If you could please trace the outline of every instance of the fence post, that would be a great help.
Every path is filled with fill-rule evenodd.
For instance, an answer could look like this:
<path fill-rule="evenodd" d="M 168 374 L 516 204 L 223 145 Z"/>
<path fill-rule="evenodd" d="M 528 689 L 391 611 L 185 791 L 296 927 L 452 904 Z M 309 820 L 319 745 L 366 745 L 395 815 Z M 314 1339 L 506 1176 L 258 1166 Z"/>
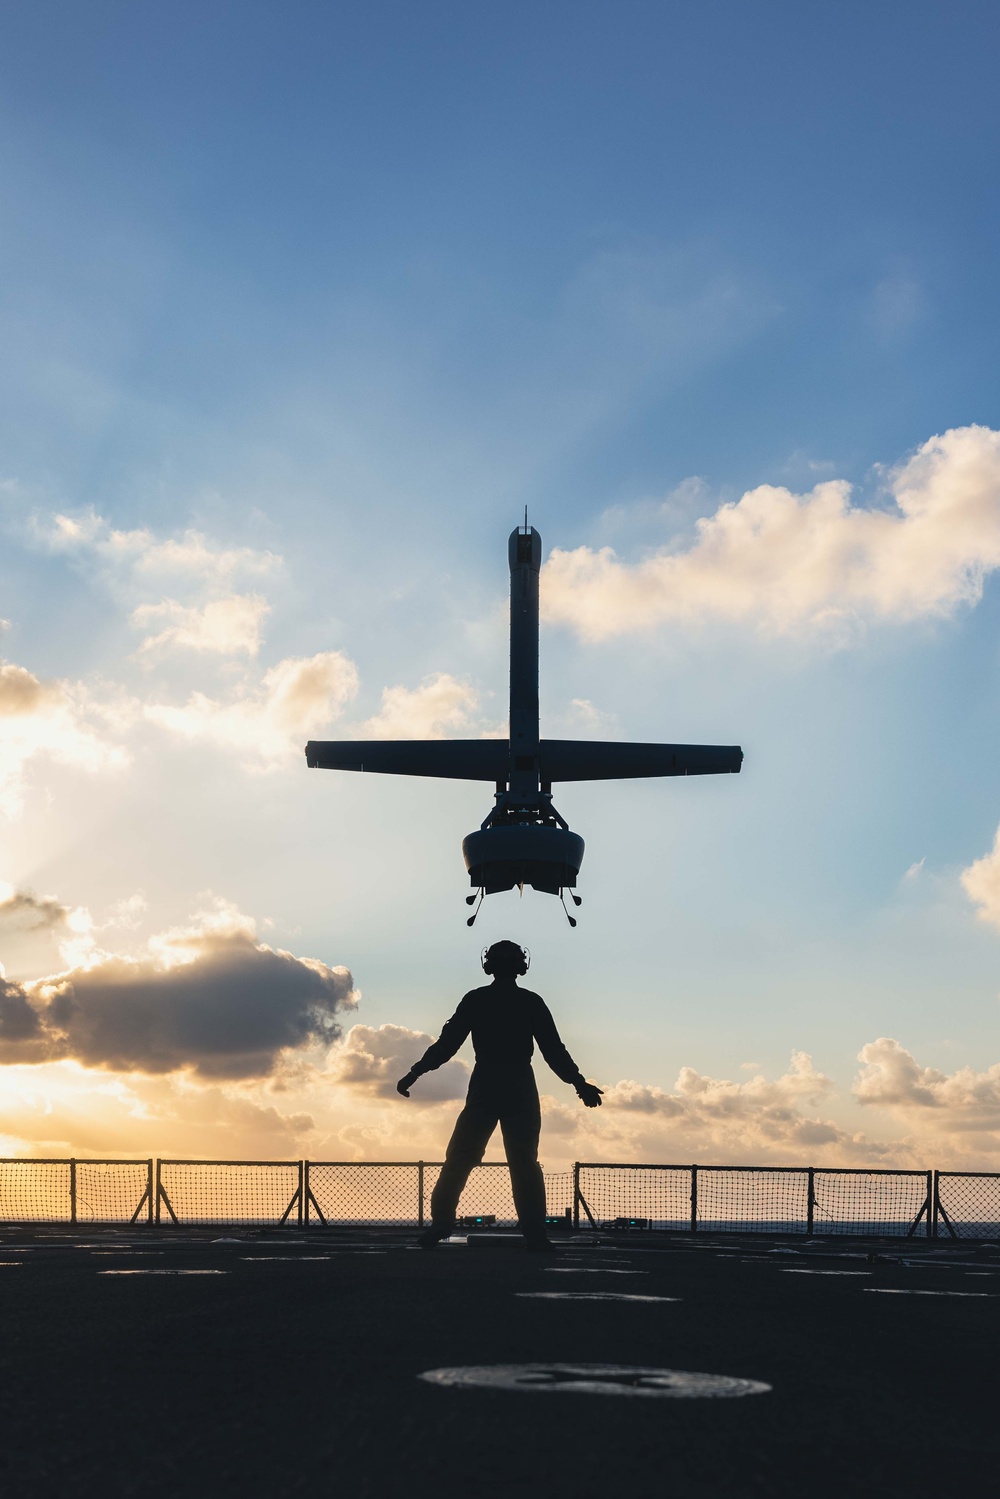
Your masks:
<path fill-rule="evenodd" d="M 928 1239 L 933 1236 L 932 1218 L 933 1204 L 933 1183 L 932 1185 L 933 1173 L 929 1169 L 926 1174 L 927 1182 L 927 1195 L 926 1199 L 927 1205 L 925 1234 Z"/>
<path fill-rule="evenodd" d="M 690 1195 L 691 1211 L 690 1232 L 697 1233 L 697 1193 L 698 1167 L 692 1164 L 691 1171 L 691 1191 Z"/>
<path fill-rule="evenodd" d="M 147 1225 L 151 1227 L 154 1222 L 154 1189 L 153 1166 L 153 1158 L 147 1159 L 147 1191 L 148 1195 L 147 1204 Z"/>
<path fill-rule="evenodd" d="M 809 1167 L 808 1172 L 807 1203 L 807 1235 L 812 1236 L 814 1223 L 814 1207 L 815 1203 L 814 1180 L 814 1168 Z"/>
<path fill-rule="evenodd" d="M 425 1221 L 424 1204 L 425 1200 L 424 1173 L 424 1163 L 422 1159 L 418 1163 L 418 1227 L 423 1229 Z"/>
<path fill-rule="evenodd" d="M 307 1208 L 305 1200 L 305 1187 L 308 1177 L 308 1167 L 306 1162 L 300 1160 L 298 1164 L 298 1201 L 297 1226 L 302 1228 L 307 1220 Z"/>
<path fill-rule="evenodd" d="M 933 1172 L 933 1225 L 932 1236 L 938 1238 L 939 1206 L 939 1180 L 940 1172 L 936 1168 Z"/>
<path fill-rule="evenodd" d="M 69 1181 L 70 1201 L 70 1222 L 75 1225 L 77 1221 L 77 1202 L 76 1179 L 76 1159 L 71 1159 L 69 1163 L 70 1171 Z"/>
<path fill-rule="evenodd" d="M 575 1160 L 573 1168 L 573 1212 L 572 1214 L 574 1231 L 579 1231 L 580 1223 L 580 1163 Z"/>
<path fill-rule="evenodd" d="M 161 1163 L 158 1157 L 155 1162 L 155 1224 L 159 1228 L 161 1220 L 160 1195 L 161 1185 Z"/>

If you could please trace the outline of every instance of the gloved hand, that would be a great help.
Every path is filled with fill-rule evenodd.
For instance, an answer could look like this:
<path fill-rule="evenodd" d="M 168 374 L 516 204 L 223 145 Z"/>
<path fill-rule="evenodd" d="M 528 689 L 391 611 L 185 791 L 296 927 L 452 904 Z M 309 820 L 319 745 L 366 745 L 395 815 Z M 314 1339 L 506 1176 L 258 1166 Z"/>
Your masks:
<path fill-rule="evenodd" d="M 415 1076 L 412 1071 L 407 1073 L 404 1077 L 397 1082 L 397 1092 L 404 1097 L 409 1097 L 409 1089 L 416 1080 Z"/>
<path fill-rule="evenodd" d="M 603 1091 L 595 1085 L 585 1081 L 576 1086 L 576 1090 L 580 1099 L 587 1108 L 601 1107 Z"/>

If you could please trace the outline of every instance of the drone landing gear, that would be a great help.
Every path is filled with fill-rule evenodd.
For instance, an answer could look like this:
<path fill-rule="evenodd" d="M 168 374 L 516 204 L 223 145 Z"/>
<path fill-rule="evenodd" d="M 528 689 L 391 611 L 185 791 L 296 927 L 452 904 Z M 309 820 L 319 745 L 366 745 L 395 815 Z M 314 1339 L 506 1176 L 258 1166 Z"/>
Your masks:
<path fill-rule="evenodd" d="M 481 908 L 485 895 L 485 888 L 480 887 L 478 893 L 474 893 L 466 897 L 466 904 L 471 906 L 475 904 L 478 896 L 478 904 L 472 914 L 467 920 L 467 926 L 472 928 Z"/>
<path fill-rule="evenodd" d="M 563 889 L 560 889 L 559 896 L 564 912 L 570 925 L 574 929 L 577 925 L 577 921 L 570 913 L 565 903 L 565 893 Z M 571 890 L 570 893 L 573 903 L 578 907 L 582 904 L 582 898 Z"/>

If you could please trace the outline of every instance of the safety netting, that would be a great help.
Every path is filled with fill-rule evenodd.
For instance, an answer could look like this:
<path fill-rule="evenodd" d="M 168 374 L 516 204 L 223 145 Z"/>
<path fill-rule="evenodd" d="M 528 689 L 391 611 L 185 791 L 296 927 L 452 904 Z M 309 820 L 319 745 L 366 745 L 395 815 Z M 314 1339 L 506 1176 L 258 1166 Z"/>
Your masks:
<path fill-rule="evenodd" d="M 626 1225 L 673 1231 L 791 1233 L 896 1236 L 931 1235 L 981 1239 L 1000 1236 L 1000 1175 L 994 1173 L 930 1172 L 913 1170 L 687 1166 L 580 1162 L 573 1171 L 545 1172 L 548 1214 L 557 1218 L 569 1212 L 582 1227 Z M 0 1159 L 0 1222 L 69 1223 L 252 1224 L 414 1225 L 429 1220 L 431 1197 L 441 1163 L 160 1160 L 147 1160 Z M 483 1163 L 472 1172 L 458 1208 L 462 1217 L 491 1217 L 504 1226 L 517 1222 L 508 1167 L 503 1161 Z"/>
<path fill-rule="evenodd" d="M 69 1160 L 42 1159 L 2 1159 L 0 1163 L 0 1222 L 71 1222 L 71 1164 Z"/>
<path fill-rule="evenodd" d="M 371 1162 L 306 1162 L 307 1200 L 308 1220 L 342 1224 L 403 1225 L 415 1224 L 419 1220 L 421 1169 L 418 1163 Z"/>
<path fill-rule="evenodd" d="M 651 1228 L 684 1229 L 691 1226 L 691 1167 L 670 1165 L 654 1166 L 623 1164 L 580 1163 L 579 1168 L 580 1222 L 583 1226 L 613 1223 L 619 1218 L 647 1220 Z"/>
<path fill-rule="evenodd" d="M 697 1167 L 697 1226 L 700 1231 L 729 1231 L 773 1233 L 803 1232 L 807 1227 L 809 1191 L 809 1169 L 780 1169 L 745 1167 Z"/>
<path fill-rule="evenodd" d="M 938 1235 L 978 1239 L 1000 1237 L 1000 1176 L 994 1174 L 976 1173 L 939 1172 L 937 1176 L 938 1216 Z"/>
<path fill-rule="evenodd" d="M 460 1199 L 458 1211 L 459 1218 L 480 1216 L 495 1217 L 498 1226 L 515 1224 L 517 1220 L 508 1167 L 505 1162 L 488 1162 L 474 1168 Z M 545 1181 L 547 1213 L 561 1217 L 568 1208 L 572 1212 L 573 1192 L 572 1172 L 547 1173 L 543 1171 Z M 429 1221 L 431 1196 L 441 1169 L 441 1163 L 428 1163 L 424 1169 L 424 1217 Z"/>
<path fill-rule="evenodd" d="M 152 1161 L 100 1161 L 80 1160 L 75 1163 L 75 1200 L 77 1220 L 110 1223 L 150 1221 L 152 1216 Z"/>
<path fill-rule="evenodd" d="M 411 1226 L 429 1220 L 431 1195 L 441 1170 L 441 1163 L 389 1162 L 311 1162 L 306 1163 L 307 1220 L 345 1225 Z M 459 1217 L 494 1217 L 499 1225 L 516 1223 L 517 1216 L 511 1189 L 509 1171 L 505 1161 L 475 1167 L 460 1200 Z M 573 1173 L 545 1173 L 547 1212 L 555 1217 L 573 1213 Z"/>
<path fill-rule="evenodd" d="M 927 1234 L 930 1209 L 930 1174 L 926 1172 L 877 1170 L 816 1170 L 814 1174 L 813 1228 L 817 1234 L 873 1234 L 881 1236 L 910 1236 L 921 1227 Z"/>
<path fill-rule="evenodd" d="M 242 1161 L 220 1162 L 162 1160 L 158 1163 L 156 1221 L 162 1224 L 277 1224 L 298 1221 L 302 1164 L 297 1161 Z"/>

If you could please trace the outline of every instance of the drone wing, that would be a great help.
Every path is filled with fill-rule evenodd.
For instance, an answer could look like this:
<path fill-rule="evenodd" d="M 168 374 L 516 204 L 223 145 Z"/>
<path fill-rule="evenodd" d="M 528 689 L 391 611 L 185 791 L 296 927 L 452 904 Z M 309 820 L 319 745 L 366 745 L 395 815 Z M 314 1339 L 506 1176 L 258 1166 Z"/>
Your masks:
<path fill-rule="evenodd" d="M 741 747 L 618 742 L 543 740 L 539 744 L 539 774 L 544 783 L 571 781 L 739 773 L 743 758 Z"/>
<path fill-rule="evenodd" d="M 472 740 L 441 740 L 309 741 L 305 751 L 308 766 L 349 771 L 499 782 L 506 782 L 508 773 L 509 745 L 506 739 L 476 739 Z"/>
<path fill-rule="evenodd" d="M 307 764 L 313 768 L 507 783 L 509 771 L 509 742 L 505 739 L 479 739 L 471 740 L 440 740 L 310 741 L 306 747 Z M 696 775 L 740 772 L 743 756 L 741 747 L 618 742 L 545 740 L 539 742 L 539 776 L 543 783 L 573 781 Z"/>

